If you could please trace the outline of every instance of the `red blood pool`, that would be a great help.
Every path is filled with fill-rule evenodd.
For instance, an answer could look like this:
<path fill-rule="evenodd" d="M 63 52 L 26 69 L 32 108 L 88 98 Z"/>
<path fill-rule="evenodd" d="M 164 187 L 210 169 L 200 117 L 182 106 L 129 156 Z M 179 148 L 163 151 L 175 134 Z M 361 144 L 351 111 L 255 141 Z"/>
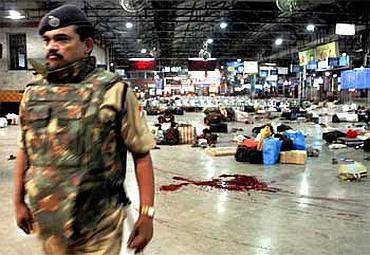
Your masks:
<path fill-rule="evenodd" d="M 251 190 L 271 192 L 276 192 L 280 190 L 277 188 L 270 187 L 265 183 L 261 181 L 254 176 L 251 176 L 235 174 L 236 175 L 221 175 L 217 178 L 212 179 L 207 181 L 196 181 L 190 180 L 182 177 L 176 176 L 172 178 L 177 181 L 182 181 L 181 183 L 168 185 L 164 185 L 160 187 L 160 191 L 175 191 L 179 189 L 184 186 L 190 185 L 209 187 L 221 190 L 240 191 L 246 191 Z"/>

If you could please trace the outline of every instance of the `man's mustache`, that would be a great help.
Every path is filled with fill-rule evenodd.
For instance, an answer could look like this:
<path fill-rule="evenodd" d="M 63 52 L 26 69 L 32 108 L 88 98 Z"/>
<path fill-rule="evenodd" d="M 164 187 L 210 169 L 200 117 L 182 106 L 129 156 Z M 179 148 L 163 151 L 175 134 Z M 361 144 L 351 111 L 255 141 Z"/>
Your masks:
<path fill-rule="evenodd" d="M 63 59 L 63 56 L 59 54 L 56 52 L 49 52 L 46 56 L 46 58 L 48 58 L 52 56 L 54 56 L 58 58 L 59 59 Z"/>

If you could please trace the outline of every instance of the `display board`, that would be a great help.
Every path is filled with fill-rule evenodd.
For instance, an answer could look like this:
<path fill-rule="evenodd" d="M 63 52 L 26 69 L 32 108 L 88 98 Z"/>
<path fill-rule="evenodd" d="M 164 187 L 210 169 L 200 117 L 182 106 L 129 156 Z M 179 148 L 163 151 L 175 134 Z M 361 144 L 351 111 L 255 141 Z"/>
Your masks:
<path fill-rule="evenodd" d="M 341 89 L 369 89 L 370 87 L 370 68 L 366 68 L 362 69 L 359 69 L 344 71 L 341 72 Z"/>

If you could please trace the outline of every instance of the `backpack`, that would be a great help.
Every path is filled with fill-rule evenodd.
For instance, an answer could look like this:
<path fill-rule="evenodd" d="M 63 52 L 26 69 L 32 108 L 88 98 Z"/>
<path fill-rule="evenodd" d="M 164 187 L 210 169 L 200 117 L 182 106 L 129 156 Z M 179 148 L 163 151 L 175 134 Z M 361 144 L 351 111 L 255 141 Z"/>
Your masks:
<path fill-rule="evenodd" d="M 281 151 L 288 151 L 293 150 L 294 146 L 293 141 L 285 135 L 279 134 L 275 134 L 274 136 L 275 138 L 279 138 L 282 142 L 281 149 Z"/>
<path fill-rule="evenodd" d="M 250 158 L 249 153 L 250 155 L 250 149 L 246 147 L 242 146 L 238 146 L 237 150 L 234 156 L 236 161 L 239 162 L 249 162 Z"/>
<path fill-rule="evenodd" d="M 207 125 L 212 124 L 216 124 L 220 123 L 223 119 L 225 117 L 219 113 L 211 112 L 213 113 L 209 113 L 204 119 L 204 123 Z"/>
<path fill-rule="evenodd" d="M 249 152 L 249 163 L 254 164 L 263 164 L 263 152 L 261 151 L 256 150 L 252 149 Z"/>
<path fill-rule="evenodd" d="M 170 127 L 165 133 L 164 138 L 164 144 L 169 145 L 178 145 L 180 141 L 180 136 L 179 131 L 178 129 L 174 127 Z"/>

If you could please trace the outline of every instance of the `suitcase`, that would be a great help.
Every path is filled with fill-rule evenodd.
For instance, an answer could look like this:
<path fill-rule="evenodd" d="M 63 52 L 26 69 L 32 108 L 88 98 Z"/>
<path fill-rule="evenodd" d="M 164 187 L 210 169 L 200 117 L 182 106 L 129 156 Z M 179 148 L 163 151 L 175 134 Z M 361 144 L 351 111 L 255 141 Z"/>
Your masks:
<path fill-rule="evenodd" d="M 364 142 L 364 144 L 363 148 L 365 152 L 370 152 L 370 139 L 366 139 Z"/>
<path fill-rule="evenodd" d="M 244 112 L 248 112 L 252 113 L 255 112 L 254 106 L 244 106 Z"/>
<path fill-rule="evenodd" d="M 339 137 L 337 140 L 338 143 L 344 144 L 350 147 L 352 146 L 353 147 L 357 146 L 362 145 L 364 144 L 364 140 L 363 140 L 356 138 Z"/>
<path fill-rule="evenodd" d="M 228 127 L 226 123 L 218 123 L 214 124 L 210 124 L 210 132 L 221 133 L 227 133 L 228 131 Z"/>
<path fill-rule="evenodd" d="M 192 125 L 179 125 L 178 127 L 180 138 L 179 144 L 192 144 L 193 141 L 195 136 L 195 131 Z"/>

